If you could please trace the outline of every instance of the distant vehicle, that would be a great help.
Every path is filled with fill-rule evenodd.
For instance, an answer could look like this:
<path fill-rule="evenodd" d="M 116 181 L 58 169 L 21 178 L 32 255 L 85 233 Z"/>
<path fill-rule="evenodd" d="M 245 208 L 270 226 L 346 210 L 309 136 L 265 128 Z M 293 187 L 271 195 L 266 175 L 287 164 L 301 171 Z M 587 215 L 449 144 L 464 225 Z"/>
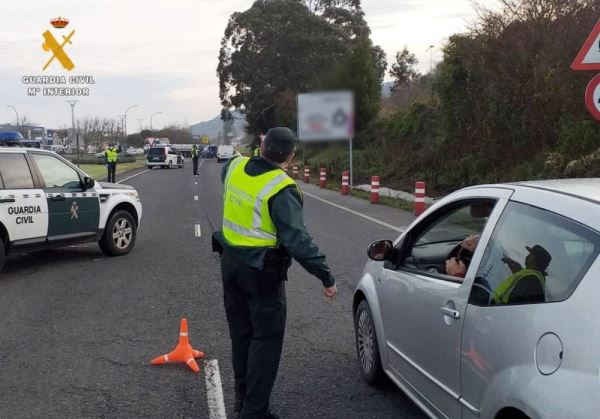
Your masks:
<path fill-rule="evenodd" d="M 217 154 L 218 146 L 214 145 L 207 145 L 209 146 L 205 146 L 201 153 L 201 157 L 206 158 L 216 158 Z"/>
<path fill-rule="evenodd" d="M 232 145 L 222 145 L 218 146 L 216 158 L 217 158 L 217 162 L 227 161 L 233 157 L 235 153 L 234 148 Z"/>
<path fill-rule="evenodd" d="M 21 147 L 24 146 L 23 142 L 25 141 L 24 137 L 18 132 L 14 131 L 4 131 L 0 133 L 0 146 L 17 146 Z"/>
<path fill-rule="evenodd" d="M 97 242 L 104 253 L 109 256 L 121 256 L 129 253 L 134 246 L 142 214 L 142 205 L 137 191 L 132 186 L 96 182 L 87 174 L 63 158 L 52 152 L 35 149 L 18 148 L 0 148 L 0 271 L 7 255 L 90 242 Z"/>
<path fill-rule="evenodd" d="M 171 168 L 175 166 L 182 168 L 185 166 L 185 160 L 182 154 L 177 150 L 169 146 L 165 145 L 163 146 L 151 147 L 148 152 L 147 159 L 147 166 L 149 170 L 155 167 L 167 168 Z"/>
<path fill-rule="evenodd" d="M 600 179 L 566 179 L 469 187 L 441 199 L 393 241 L 385 240 L 373 243 L 368 250 L 369 259 L 354 294 L 353 309 L 358 363 L 365 381 L 373 384 L 386 375 L 431 417 L 496 419 L 553 418 L 597 418 L 600 410 L 598 367 L 600 340 L 598 295 L 600 291 Z"/>

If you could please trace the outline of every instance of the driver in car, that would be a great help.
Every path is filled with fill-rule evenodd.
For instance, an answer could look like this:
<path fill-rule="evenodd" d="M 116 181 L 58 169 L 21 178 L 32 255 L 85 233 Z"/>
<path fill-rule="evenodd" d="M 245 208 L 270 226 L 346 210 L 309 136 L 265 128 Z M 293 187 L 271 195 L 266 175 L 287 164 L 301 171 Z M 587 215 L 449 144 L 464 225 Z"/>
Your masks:
<path fill-rule="evenodd" d="M 464 278 L 466 273 L 467 267 L 465 263 L 454 256 L 446 261 L 446 274 L 458 278 Z M 480 235 L 472 235 L 465 239 L 461 243 L 461 248 L 462 248 L 472 253 L 474 253 L 480 239 Z"/>

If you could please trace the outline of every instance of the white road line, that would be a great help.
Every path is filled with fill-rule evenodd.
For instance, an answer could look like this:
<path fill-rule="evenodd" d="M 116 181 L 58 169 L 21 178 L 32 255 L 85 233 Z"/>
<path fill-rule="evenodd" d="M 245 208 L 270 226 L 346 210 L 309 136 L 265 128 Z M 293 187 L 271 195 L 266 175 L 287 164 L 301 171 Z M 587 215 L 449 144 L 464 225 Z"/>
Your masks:
<path fill-rule="evenodd" d="M 339 209 L 343 210 L 352 214 L 358 216 L 375 223 L 393 230 L 401 233 L 404 232 L 404 229 L 396 227 L 388 223 L 381 221 L 369 216 L 337 204 L 319 197 L 303 190 L 303 194 L 311 197 L 317 200 L 330 205 Z"/>
<path fill-rule="evenodd" d="M 201 230 L 201 226 L 200 224 L 196 224 L 195 227 L 195 237 L 201 237 L 202 234 Z"/>
<path fill-rule="evenodd" d="M 195 182 L 195 185 L 198 185 L 198 182 Z"/>
<path fill-rule="evenodd" d="M 205 372 L 207 392 L 207 397 L 209 412 L 209 419 L 227 419 L 225 408 L 220 374 L 217 360 L 210 360 L 205 362 Z"/>
<path fill-rule="evenodd" d="M 123 182 L 127 181 L 131 179 L 141 175 L 151 170 L 149 169 L 148 169 L 141 172 L 129 177 L 122 180 L 116 183 L 121 184 Z"/>
<path fill-rule="evenodd" d="M 198 196 L 196 196 L 198 195 L 194 196 L 194 200 L 197 201 L 198 201 Z"/>
<path fill-rule="evenodd" d="M 206 160 L 204 159 L 202 160 L 201 160 L 199 165 L 198 168 L 200 168 Z"/>

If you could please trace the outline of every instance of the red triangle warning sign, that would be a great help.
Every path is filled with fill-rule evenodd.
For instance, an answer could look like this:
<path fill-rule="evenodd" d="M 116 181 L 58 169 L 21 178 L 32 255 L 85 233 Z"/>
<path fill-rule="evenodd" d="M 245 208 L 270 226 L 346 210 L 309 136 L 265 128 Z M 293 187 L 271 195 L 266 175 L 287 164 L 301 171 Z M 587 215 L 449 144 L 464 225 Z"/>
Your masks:
<path fill-rule="evenodd" d="M 571 65 L 571 69 L 576 71 L 595 70 L 600 70 L 600 19 L 596 24 L 581 50 Z"/>

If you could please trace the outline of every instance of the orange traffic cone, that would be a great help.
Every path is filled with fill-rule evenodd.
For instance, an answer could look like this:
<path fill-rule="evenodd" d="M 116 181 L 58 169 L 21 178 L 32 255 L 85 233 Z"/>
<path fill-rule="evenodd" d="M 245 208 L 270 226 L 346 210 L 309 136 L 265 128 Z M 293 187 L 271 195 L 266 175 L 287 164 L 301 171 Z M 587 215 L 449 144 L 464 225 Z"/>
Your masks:
<path fill-rule="evenodd" d="M 183 318 L 181 321 L 179 342 L 175 349 L 170 353 L 157 357 L 151 361 L 151 365 L 160 365 L 172 362 L 184 362 L 195 372 L 199 372 L 200 369 L 194 358 L 204 358 L 205 354 L 203 352 L 193 349 L 189 342 L 187 319 Z"/>

